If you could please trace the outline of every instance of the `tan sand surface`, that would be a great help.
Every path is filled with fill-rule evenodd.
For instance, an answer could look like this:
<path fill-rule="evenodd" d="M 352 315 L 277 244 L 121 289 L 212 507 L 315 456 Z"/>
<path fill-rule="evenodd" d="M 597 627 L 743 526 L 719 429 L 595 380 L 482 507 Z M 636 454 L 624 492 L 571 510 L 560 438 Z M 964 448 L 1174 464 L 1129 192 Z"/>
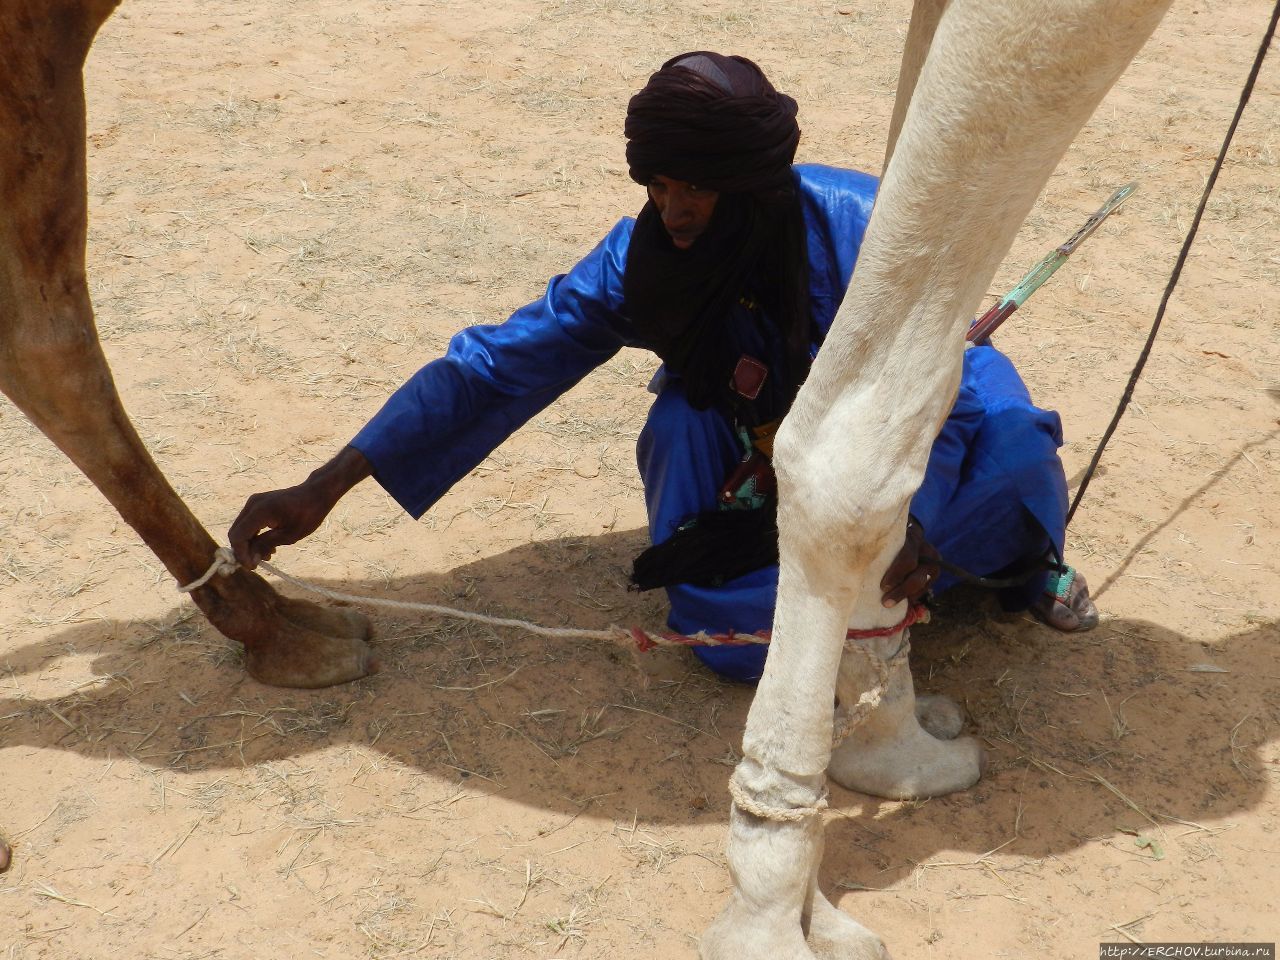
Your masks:
<path fill-rule="evenodd" d="M 377 614 L 381 675 L 321 692 L 278 691 L 245 679 L 238 650 L 209 627 L 103 499 L 8 403 L 0 404 L 0 832 L 14 841 L 15 866 L 0 879 L 0 959 L 687 958 L 729 889 L 723 853 L 729 776 L 752 691 L 718 681 L 678 650 L 639 655 L 603 643 L 551 641 L 428 617 Z M 708 0 L 704 3 L 493 0 L 489 4 L 128 0 L 104 30 L 88 62 L 91 284 L 102 336 L 127 406 L 169 478 L 210 529 L 221 536 L 249 493 L 295 482 L 342 446 L 393 389 L 465 324 L 502 320 L 643 201 L 623 166 L 621 124 L 627 98 L 668 55 L 699 47 L 748 54 L 802 104 L 802 160 L 878 169 L 908 4 Z M 881 933 L 898 959 L 1095 958 L 1099 941 L 1277 940 L 1280 633 L 1280 60 L 1273 55 L 1243 123 L 1150 368 L 1068 540 L 1104 611 L 1095 632 L 1067 637 L 963 595 L 913 638 L 919 685 L 961 699 L 994 760 L 987 778 L 969 793 L 923 803 L 884 802 L 834 789 L 822 883 L 841 907 Z M 1064 415 L 1068 476 L 1077 479 L 1123 388 L 1257 46 L 1270 5 L 1259 0 L 1181 0 L 1052 178 L 991 293 L 998 296 L 1124 182 L 1142 188 L 999 335 L 1040 402 Z M 286 571 L 339 589 L 578 626 L 662 623 L 664 598 L 625 592 L 625 572 L 646 536 L 633 447 L 647 408 L 651 356 L 625 351 L 519 433 L 415 524 L 371 482 L 354 492 L 311 540 L 278 555 Z"/>

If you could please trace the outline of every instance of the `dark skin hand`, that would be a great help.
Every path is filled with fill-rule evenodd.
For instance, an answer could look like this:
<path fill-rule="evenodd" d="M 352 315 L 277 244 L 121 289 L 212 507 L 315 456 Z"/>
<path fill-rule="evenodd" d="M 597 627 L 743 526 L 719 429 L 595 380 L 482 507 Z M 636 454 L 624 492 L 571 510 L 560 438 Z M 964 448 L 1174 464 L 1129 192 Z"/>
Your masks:
<path fill-rule="evenodd" d="M 909 518 L 904 545 L 891 563 L 880 584 L 883 593 L 882 602 L 885 607 L 891 607 L 905 599 L 913 603 L 920 601 L 940 572 L 938 561 L 941 555 L 925 538 L 924 530 L 914 518 Z"/>
<path fill-rule="evenodd" d="M 315 471 L 301 484 L 280 490 L 255 494 L 250 497 L 229 530 L 229 541 L 238 562 L 246 569 L 252 570 L 262 561 L 270 559 L 278 546 L 293 544 L 314 532 L 345 493 L 372 473 L 372 467 L 362 453 L 351 447 L 346 447 L 330 461 Z"/>

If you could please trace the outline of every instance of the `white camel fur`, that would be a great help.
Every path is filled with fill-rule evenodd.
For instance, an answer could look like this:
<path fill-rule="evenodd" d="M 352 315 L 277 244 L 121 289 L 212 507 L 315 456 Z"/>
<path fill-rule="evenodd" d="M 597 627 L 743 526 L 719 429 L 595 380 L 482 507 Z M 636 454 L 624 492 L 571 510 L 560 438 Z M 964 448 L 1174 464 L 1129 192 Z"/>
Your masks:
<path fill-rule="evenodd" d="M 887 955 L 878 937 L 833 907 L 815 885 L 822 847 L 821 800 L 827 773 L 845 786 L 889 796 L 926 796 L 970 786 L 981 773 L 981 752 L 972 740 L 944 740 L 921 729 L 905 659 L 898 657 L 885 698 L 863 727 L 832 751 L 833 701 L 853 702 L 868 680 L 858 658 L 843 655 L 846 628 L 888 627 L 903 621 L 903 610 L 881 607 L 879 581 L 902 544 L 909 499 L 921 481 L 932 443 L 957 393 L 961 372 L 964 331 L 1039 192 L 1076 133 L 1158 23 L 1169 0 L 917 0 L 908 34 L 881 188 L 847 295 L 809 378 L 778 435 L 775 450 L 779 489 L 780 577 L 771 651 L 747 721 L 733 792 L 764 817 L 732 807 L 728 851 L 733 887 L 729 903 L 702 938 L 704 960 L 873 960 Z M 878 641 L 884 657 L 901 647 L 903 637 Z"/>

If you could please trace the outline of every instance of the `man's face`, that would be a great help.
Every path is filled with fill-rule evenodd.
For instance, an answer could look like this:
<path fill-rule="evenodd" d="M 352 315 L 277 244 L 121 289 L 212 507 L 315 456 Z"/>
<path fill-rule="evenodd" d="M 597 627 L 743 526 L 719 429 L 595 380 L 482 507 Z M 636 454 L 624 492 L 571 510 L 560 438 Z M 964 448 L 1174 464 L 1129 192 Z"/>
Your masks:
<path fill-rule="evenodd" d="M 665 229 L 678 249 L 688 249 L 708 227 L 719 195 L 717 191 L 703 189 L 691 183 L 656 174 L 648 185 L 648 192 L 660 215 Z"/>

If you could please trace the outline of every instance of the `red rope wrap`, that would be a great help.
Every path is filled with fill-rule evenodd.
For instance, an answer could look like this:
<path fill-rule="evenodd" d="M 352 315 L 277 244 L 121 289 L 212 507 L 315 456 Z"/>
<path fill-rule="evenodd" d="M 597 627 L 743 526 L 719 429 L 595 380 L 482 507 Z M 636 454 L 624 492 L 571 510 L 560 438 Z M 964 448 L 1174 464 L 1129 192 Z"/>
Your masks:
<path fill-rule="evenodd" d="M 640 652 L 647 652 L 658 645 L 699 646 L 743 646 L 753 644 L 768 644 L 771 639 L 771 631 L 765 630 L 747 634 L 730 631 L 719 634 L 699 633 L 693 636 L 671 633 L 655 636 L 637 628 L 631 628 L 629 632 Z M 846 634 L 846 640 L 881 638 L 893 636 L 920 622 L 929 622 L 929 609 L 920 603 L 909 605 L 903 620 L 893 626 L 867 629 L 849 629 Z"/>

